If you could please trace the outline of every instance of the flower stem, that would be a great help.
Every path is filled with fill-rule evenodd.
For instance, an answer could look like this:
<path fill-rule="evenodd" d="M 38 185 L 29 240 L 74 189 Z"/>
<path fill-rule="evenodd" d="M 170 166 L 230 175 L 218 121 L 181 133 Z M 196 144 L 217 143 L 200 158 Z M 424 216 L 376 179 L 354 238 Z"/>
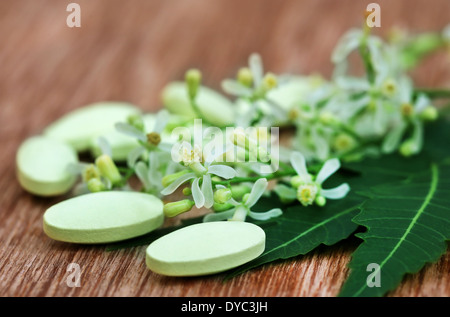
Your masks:
<path fill-rule="evenodd" d="M 428 97 L 432 99 L 446 98 L 450 98 L 450 90 L 444 89 L 440 89 L 420 88 L 416 88 L 414 91 L 414 95 L 416 96 L 420 94 L 424 94 Z"/>

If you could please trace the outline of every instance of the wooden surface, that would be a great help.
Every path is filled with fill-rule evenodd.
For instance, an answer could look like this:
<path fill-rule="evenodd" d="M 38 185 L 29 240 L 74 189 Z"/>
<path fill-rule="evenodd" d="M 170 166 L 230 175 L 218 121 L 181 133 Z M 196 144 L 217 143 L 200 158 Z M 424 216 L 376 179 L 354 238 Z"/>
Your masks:
<path fill-rule="evenodd" d="M 146 111 L 155 111 L 160 108 L 159 91 L 170 80 L 181 79 L 186 68 L 199 67 L 204 73 L 205 84 L 218 89 L 222 78 L 234 76 L 237 69 L 245 64 L 250 53 L 259 52 L 263 57 L 266 67 L 276 73 L 288 72 L 308 74 L 316 72 L 329 76 L 331 72 L 330 53 L 340 35 L 350 27 L 359 26 L 368 1 L 163 0 L 155 1 L 78 0 L 82 12 L 81 29 L 66 27 L 66 6 L 70 1 L 1 0 L 0 5 L 0 174 L 0 296 L 335 296 L 348 274 L 347 263 L 360 240 L 354 238 L 331 247 L 321 247 L 310 254 L 256 269 L 224 283 L 221 275 L 197 278 L 170 278 L 156 275 L 145 268 L 145 247 L 107 253 L 102 246 L 81 246 L 55 242 L 46 237 L 42 229 L 42 215 L 47 208 L 63 198 L 47 199 L 37 198 L 23 191 L 16 181 L 14 160 L 17 148 L 25 138 L 41 132 L 44 127 L 66 112 L 92 102 L 106 100 L 125 100 L 136 104 Z M 377 33 L 385 34 L 394 25 L 418 31 L 439 30 L 450 21 L 450 1 L 399 1 L 378 1 L 382 10 L 382 27 Z M 407 276 L 401 286 L 389 295 L 396 296 L 450 296 L 450 252 L 437 263 L 429 265 L 414 276 Z M 429 57 L 414 74 L 415 81 L 422 86 L 450 86 L 450 59 L 442 53 Z M 77 262 L 82 270 L 80 288 L 71 288 L 66 285 L 68 263 Z"/>

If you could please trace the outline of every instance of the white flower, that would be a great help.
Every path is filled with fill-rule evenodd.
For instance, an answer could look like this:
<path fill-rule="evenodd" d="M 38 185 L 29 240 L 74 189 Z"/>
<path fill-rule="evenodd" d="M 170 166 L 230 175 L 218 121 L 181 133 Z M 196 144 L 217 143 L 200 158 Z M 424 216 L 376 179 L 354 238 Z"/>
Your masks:
<path fill-rule="evenodd" d="M 172 144 L 162 141 L 161 140 L 161 134 L 165 128 L 169 120 L 170 116 L 169 112 L 164 109 L 159 111 L 155 118 L 155 123 L 152 131 L 146 133 L 131 125 L 127 123 L 122 122 L 116 123 L 115 128 L 120 132 L 126 135 L 136 138 L 141 144 L 141 146 L 137 147 L 130 152 L 128 156 L 127 162 L 129 167 L 134 167 L 136 162 L 145 151 L 146 148 L 142 145 L 144 144 L 156 149 L 167 152 L 171 152 Z"/>
<path fill-rule="evenodd" d="M 399 109 L 397 119 L 390 131 L 386 135 L 382 144 L 382 151 L 385 153 L 391 153 L 397 149 L 398 149 L 401 142 L 407 129 L 411 124 L 413 129 L 411 138 L 408 142 L 408 155 L 415 154 L 421 150 L 423 143 L 423 120 L 434 120 L 437 116 L 437 110 L 432 106 L 429 98 L 423 94 L 418 95 L 414 101 L 413 98 L 413 86 L 412 81 L 406 78 L 400 82 L 400 86 L 399 101 L 398 99 Z"/>
<path fill-rule="evenodd" d="M 215 165 L 211 165 L 214 159 L 211 160 L 207 159 L 204 164 L 198 161 L 192 163 L 188 166 L 192 171 L 192 172 L 182 175 L 161 191 L 161 195 L 168 195 L 173 193 L 176 189 L 187 181 L 192 180 L 191 190 L 194 201 L 197 208 L 203 207 L 210 208 L 214 202 L 211 175 L 215 175 L 225 179 L 229 179 L 236 176 L 236 171 L 231 167 L 224 165 L 217 164 Z M 200 186 L 200 181 L 201 183 L 201 189 Z"/>
<path fill-rule="evenodd" d="M 231 221 L 245 221 L 247 216 L 257 220 L 266 220 L 275 217 L 279 216 L 283 213 L 280 208 L 275 208 L 270 210 L 266 212 L 253 212 L 251 209 L 257 202 L 264 193 L 267 188 L 268 184 L 267 180 L 265 178 L 261 178 L 256 181 L 246 199 L 239 203 L 231 198 L 229 202 L 235 207 L 225 211 L 217 213 L 212 213 L 205 216 L 203 220 L 205 222 L 218 221 L 227 219 Z"/>
<path fill-rule="evenodd" d="M 179 165 L 172 161 L 169 154 L 165 152 L 160 152 L 152 151 L 149 155 L 147 164 L 142 161 L 137 162 L 134 167 L 136 175 L 142 183 L 145 191 L 154 195 L 159 196 L 162 189 L 163 189 L 162 182 L 163 175 L 167 174 L 171 174 L 177 171 L 177 168 Z"/>
<path fill-rule="evenodd" d="M 326 161 L 315 178 L 307 172 L 305 157 L 299 152 L 293 152 L 291 156 L 291 163 L 299 178 L 293 180 L 293 184 L 297 189 L 297 198 L 305 206 L 313 203 L 318 197 L 322 197 L 330 199 L 340 199 L 346 196 L 350 189 L 349 185 L 345 183 L 337 187 L 330 189 L 323 189 L 322 186 L 323 182 L 336 172 L 340 167 L 340 163 L 338 159 L 334 158 Z"/>

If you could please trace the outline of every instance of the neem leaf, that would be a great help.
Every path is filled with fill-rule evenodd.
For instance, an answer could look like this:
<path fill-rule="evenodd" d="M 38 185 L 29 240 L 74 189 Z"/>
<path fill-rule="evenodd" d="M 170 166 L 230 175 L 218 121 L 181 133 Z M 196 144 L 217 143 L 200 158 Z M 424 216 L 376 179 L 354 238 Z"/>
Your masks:
<path fill-rule="evenodd" d="M 369 193 L 372 198 L 363 204 L 361 213 L 354 219 L 355 223 L 368 227 L 368 232 L 358 234 L 364 241 L 353 254 L 353 258 L 350 264 L 351 274 L 341 290 L 340 296 L 382 296 L 388 291 L 394 289 L 401 281 L 405 273 L 414 273 L 420 270 L 426 263 L 436 261 L 446 250 L 445 240 L 450 239 L 450 210 L 448 197 L 450 193 L 450 166 L 431 163 L 428 168 L 419 172 L 405 180 L 394 183 L 376 186 Z M 379 279 L 379 283 L 373 283 L 372 278 Z"/>
<path fill-rule="evenodd" d="M 295 206 L 287 208 L 279 218 L 275 224 L 263 227 L 266 234 L 266 248 L 262 255 L 256 259 L 233 270 L 226 277 L 227 279 L 235 276 L 255 267 L 277 260 L 290 258 L 296 256 L 305 254 L 312 250 L 321 244 L 332 245 L 349 236 L 357 229 L 358 225 L 350 220 L 358 213 L 361 202 L 361 197 L 356 198 L 356 195 L 352 195 L 347 198 L 337 201 L 329 201 L 324 207 L 312 206 L 304 207 L 297 203 Z"/>

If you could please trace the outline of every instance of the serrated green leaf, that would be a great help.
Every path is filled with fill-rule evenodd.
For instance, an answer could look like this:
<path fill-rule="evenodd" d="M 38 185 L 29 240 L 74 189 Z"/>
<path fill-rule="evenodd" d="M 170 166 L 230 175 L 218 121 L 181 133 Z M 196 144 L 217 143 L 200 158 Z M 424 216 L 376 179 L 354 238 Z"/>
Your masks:
<path fill-rule="evenodd" d="M 450 208 L 448 204 L 450 191 L 450 166 L 431 163 L 428 169 L 422 171 L 404 181 L 375 187 L 369 192 L 372 198 L 363 204 L 361 213 L 354 218 L 354 222 L 368 228 L 367 232 L 357 235 L 365 241 L 354 253 L 350 264 L 351 274 L 342 289 L 340 296 L 382 296 L 387 292 L 396 288 L 406 273 L 414 273 L 420 270 L 426 263 L 436 261 L 446 250 L 446 242 L 450 237 Z M 380 284 L 370 287 L 367 279 L 369 275 L 373 276 L 379 273 Z M 372 263 L 379 265 L 373 270 L 367 271 L 367 266 Z"/>
<path fill-rule="evenodd" d="M 328 245 L 332 245 L 350 236 L 359 226 L 350 220 L 358 213 L 361 202 L 361 198 L 354 195 L 342 200 L 328 202 L 325 207 L 311 206 L 303 207 L 297 203 L 296 205 L 288 208 L 278 220 L 276 224 L 263 228 L 266 234 L 266 248 L 262 255 L 256 259 L 230 272 L 225 278 L 228 279 L 244 272 L 248 270 L 273 261 L 281 259 L 285 259 L 305 254 L 322 244 Z"/>

